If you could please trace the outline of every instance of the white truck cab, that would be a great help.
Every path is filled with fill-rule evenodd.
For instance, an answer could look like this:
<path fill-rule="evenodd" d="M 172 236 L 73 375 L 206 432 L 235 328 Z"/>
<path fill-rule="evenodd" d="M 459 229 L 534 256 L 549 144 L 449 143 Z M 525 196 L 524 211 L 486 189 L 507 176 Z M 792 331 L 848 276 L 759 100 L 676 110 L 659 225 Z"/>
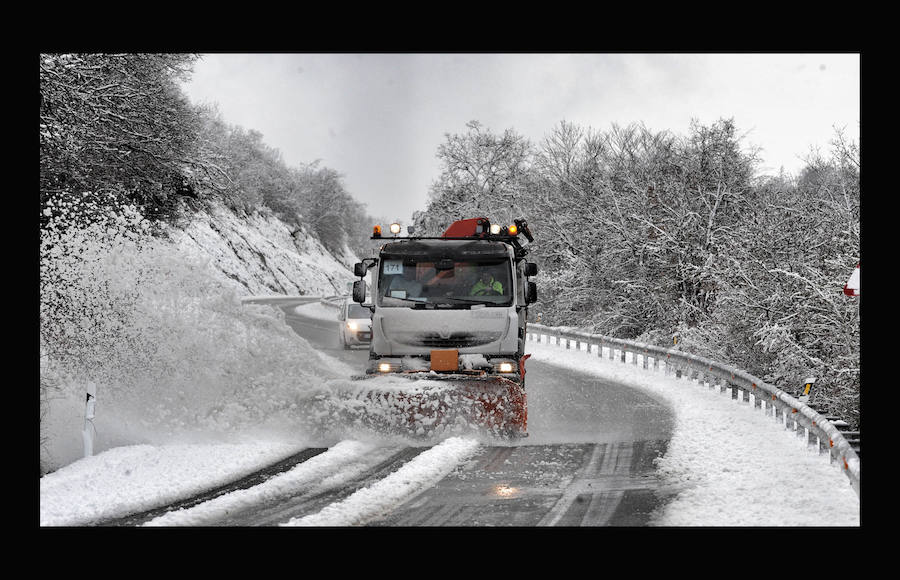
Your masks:
<path fill-rule="evenodd" d="M 474 371 L 496 374 L 521 382 L 528 305 L 536 301 L 536 287 L 527 277 L 536 274 L 536 265 L 525 261 L 525 251 L 518 237 L 520 232 L 531 238 L 524 219 L 506 228 L 495 228 L 493 235 L 487 218 L 456 221 L 440 238 L 386 238 L 377 258 L 358 264 L 354 273 L 362 278 L 372 269 L 371 303 L 364 305 L 372 311 L 372 330 L 368 373 L 436 371 L 452 373 Z M 365 281 L 354 283 L 354 300 L 364 301 Z"/>

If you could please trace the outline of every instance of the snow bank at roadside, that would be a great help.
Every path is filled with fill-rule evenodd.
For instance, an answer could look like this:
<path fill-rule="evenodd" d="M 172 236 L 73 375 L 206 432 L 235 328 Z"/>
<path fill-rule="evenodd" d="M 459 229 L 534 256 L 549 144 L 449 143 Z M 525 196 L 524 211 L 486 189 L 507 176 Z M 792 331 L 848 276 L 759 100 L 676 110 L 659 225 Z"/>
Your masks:
<path fill-rule="evenodd" d="M 666 454 L 656 462 L 664 485 L 679 492 L 653 522 L 660 526 L 859 526 L 859 500 L 839 466 L 806 445 L 805 440 L 786 430 L 749 403 L 738 402 L 703 385 L 589 354 L 544 343 L 528 342 L 525 349 L 537 360 L 581 370 L 636 388 L 666 402 L 674 410 L 675 426 Z"/>
<path fill-rule="evenodd" d="M 209 445 L 195 444 L 154 446 L 148 445 L 135 445 L 119 447 L 74 462 L 40 479 L 40 526 L 81 526 L 128 515 L 170 503 L 230 482 L 299 451 L 303 446 L 281 441 Z"/>

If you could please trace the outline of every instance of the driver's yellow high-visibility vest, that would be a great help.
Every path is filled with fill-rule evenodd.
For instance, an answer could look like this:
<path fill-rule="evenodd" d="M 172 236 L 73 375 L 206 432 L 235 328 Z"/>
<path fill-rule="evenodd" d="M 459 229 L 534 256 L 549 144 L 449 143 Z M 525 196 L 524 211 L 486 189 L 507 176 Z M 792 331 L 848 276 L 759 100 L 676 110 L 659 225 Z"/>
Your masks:
<path fill-rule="evenodd" d="M 503 293 L 503 288 L 502 283 L 492 278 L 490 284 L 485 284 L 479 279 L 470 291 L 470 295 L 483 295 L 488 289 L 492 289 L 501 294 Z"/>

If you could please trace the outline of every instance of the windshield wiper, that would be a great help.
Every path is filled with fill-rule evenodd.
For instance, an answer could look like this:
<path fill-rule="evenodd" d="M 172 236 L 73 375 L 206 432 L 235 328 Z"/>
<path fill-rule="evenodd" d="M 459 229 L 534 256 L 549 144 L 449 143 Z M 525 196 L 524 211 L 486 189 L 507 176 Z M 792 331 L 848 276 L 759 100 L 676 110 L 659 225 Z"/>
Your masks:
<path fill-rule="evenodd" d="M 418 299 L 416 298 L 402 298 L 398 297 L 386 296 L 386 299 L 402 301 L 407 302 L 411 302 L 415 308 L 426 308 L 426 305 L 434 305 L 423 297 Z"/>
<path fill-rule="evenodd" d="M 495 305 L 498 303 L 493 302 L 474 299 L 453 297 L 443 297 L 437 303 L 444 303 L 444 301 L 452 301 L 451 303 L 455 304 L 478 305 Z"/>

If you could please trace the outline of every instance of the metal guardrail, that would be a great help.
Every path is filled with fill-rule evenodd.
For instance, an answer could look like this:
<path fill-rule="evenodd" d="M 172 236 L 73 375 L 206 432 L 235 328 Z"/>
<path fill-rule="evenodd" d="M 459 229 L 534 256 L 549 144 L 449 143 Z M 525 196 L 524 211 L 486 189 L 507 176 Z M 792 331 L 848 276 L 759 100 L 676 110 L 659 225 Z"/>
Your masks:
<path fill-rule="evenodd" d="M 618 359 L 625 364 L 630 352 L 632 364 L 637 365 L 640 358 L 644 369 L 662 370 L 665 374 L 673 374 L 678 378 L 697 380 L 722 393 L 730 390 L 732 398 L 748 403 L 753 402 L 753 408 L 762 410 L 788 429 L 796 432 L 799 437 L 806 437 L 807 443 L 817 445 L 820 454 L 828 453 L 830 463 L 838 462 L 858 497 L 860 493 L 860 459 L 844 436 L 831 422 L 811 408 L 783 391 L 740 369 L 695 355 L 638 342 L 582 332 L 565 330 L 529 323 L 527 327 L 527 340 L 551 343 L 552 337 L 559 346 L 563 340 L 567 349 L 574 342 L 575 348 L 581 350 L 581 344 L 585 345 L 588 355 L 594 346 L 598 357 L 604 357 L 604 350 L 608 350 L 610 360 Z"/>
<path fill-rule="evenodd" d="M 278 306 L 293 306 L 311 303 L 320 301 L 324 298 L 316 296 L 294 296 L 275 295 L 271 296 L 250 296 L 241 298 L 242 304 L 268 304 Z"/>
<path fill-rule="evenodd" d="M 330 307 L 339 308 L 345 297 L 341 295 L 329 296 L 291 296 L 276 295 L 272 296 L 257 296 L 241 297 L 242 304 L 266 304 L 285 307 L 296 306 L 317 302 Z"/>
<path fill-rule="evenodd" d="M 340 308 L 344 300 L 349 298 L 343 295 L 335 295 L 337 296 L 322 297 L 320 300 L 321 303 L 326 306 L 336 308 Z"/>

